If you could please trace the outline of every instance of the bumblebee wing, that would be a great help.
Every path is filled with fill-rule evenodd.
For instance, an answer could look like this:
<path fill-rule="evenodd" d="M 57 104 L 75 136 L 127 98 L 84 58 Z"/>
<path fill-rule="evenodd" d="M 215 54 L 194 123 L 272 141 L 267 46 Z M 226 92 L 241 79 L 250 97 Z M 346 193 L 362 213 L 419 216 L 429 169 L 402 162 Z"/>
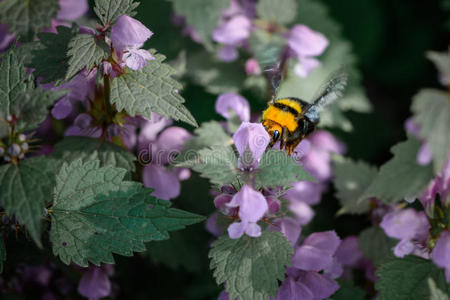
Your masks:
<path fill-rule="evenodd" d="M 348 75 L 343 68 L 341 68 L 331 74 L 318 91 L 311 105 L 305 113 L 306 116 L 310 117 L 311 121 L 318 120 L 319 114 L 322 109 L 326 106 L 330 104 L 338 99 L 342 96 L 348 81 Z"/>
<path fill-rule="evenodd" d="M 271 85 L 272 90 L 272 94 L 271 101 L 273 101 L 274 100 L 281 82 L 283 76 L 282 72 L 278 63 L 267 67 L 264 69 L 264 73 Z"/>

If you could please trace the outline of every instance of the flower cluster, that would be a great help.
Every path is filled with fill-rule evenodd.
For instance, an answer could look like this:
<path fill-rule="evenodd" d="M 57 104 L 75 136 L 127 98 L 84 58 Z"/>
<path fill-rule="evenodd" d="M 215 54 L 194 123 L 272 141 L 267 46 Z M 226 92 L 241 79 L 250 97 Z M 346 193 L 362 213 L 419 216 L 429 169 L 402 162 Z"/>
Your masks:
<path fill-rule="evenodd" d="M 288 29 L 278 24 L 272 24 L 258 18 L 256 10 L 256 3 L 251 0 L 231 0 L 228 8 L 222 12 L 221 17 L 217 26 L 212 33 L 212 39 L 220 45 L 218 52 L 218 57 L 225 62 L 230 62 L 238 59 L 238 48 L 242 48 L 249 51 L 249 39 L 253 31 L 260 30 L 265 32 L 271 36 L 276 36 L 283 40 L 285 45 L 282 54 L 285 58 L 292 58 L 296 61 L 294 72 L 301 77 L 306 77 L 309 73 L 320 65 L 319 59 L 315 58 L 323 54 L 329 43 L 326 37 L 322 34 L 311 29 L 305 25 L 297 24 Z M 185 25 L 183 17 L 175 16 L 174 21 L 175 24 L 184 26 L 183 32 L 197 42 L 202 42 L 194 28 Z M 261 68 L 255 58 L 251 57 L 246 62 L 245 68 L 248 75 L 257 75 L 261 72 Z"/>

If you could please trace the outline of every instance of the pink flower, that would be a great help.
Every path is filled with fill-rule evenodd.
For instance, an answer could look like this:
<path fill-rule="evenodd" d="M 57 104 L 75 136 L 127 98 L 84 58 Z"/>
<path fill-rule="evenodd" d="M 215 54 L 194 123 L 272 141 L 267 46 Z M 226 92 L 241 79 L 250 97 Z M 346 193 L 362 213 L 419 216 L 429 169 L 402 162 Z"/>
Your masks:
<path fill-rule="evenodd" d="M 217 99 L 215 106 L 215 111 L 224 117 L 224 118 L 228 119 L 231 117 L 230 112 L 231 111 L 238 116 L 244 122 L 248 122 L 250 119 L 250 109 L 248 101 L 243 97 L 238 94 L 232 93 L 226 93 L 220 95 Z"/>
<path fill-rule="evenodd" d="M 240 191 L 234 195 L 231 201 L 226 205 L 229 207 L 239 207 L 238 215 L 240 219 L 240 222 L 235 222 L 228 227 L 228 231 L 230 238 L 234 239 L 239 238 L 245 233 L 246 234 L 253 237 L 257 237 L 261 235 L 261 227 L 257 223 L 264 215 L 268 210 L 268 206 L 265 197 L 261 193 L 254 190 L 249 185 L 244 185 Z"/>
<path fill-rule="evenodd" d="M 432 260 L 436 265 L 445 269 L 446 281 L 450 284 L 450 231 L 445 229 L 440 235 L 432 252 Z"/>
<path fill-rule="evenodd" d="M 304 25 L 295 25 L 290 31 L 287 36 L 287 41 L 288 45 L 299 61 L 294 70 L 298 76 L 305 77 L 315 68 L 320 65 L 320 62 L 313 57 L 321 55 L 325 50 L 328 45 L 328 41 L 325 36 L 318 32 L 312 30 L 308 27 Z"/>
<path fill-rule="evenodd" d="M 234 133 L 233 138 L 236 147 L 240 155 L 239 163 L 242 168 L 253 167 L 257 164 L 265 151 L 270 141 L 269 135 L 261 123 L 255 123 L 243 122 L 237 131 Z M 252 157 L 251 161 L 246 158 L 244 154 L 247 149 L 249 149 L 251 153 Z"/>
<path fill-rule="evenodd" d="M 146 66 L 146 60 L 152 60 L 155 58 L 146 50 L 140 49 L 144 44 L 153 34 L 147 27 L 137 20 L 126 15 L 121 15 L 111 29 L 111 42 L 113 46 L 118 53 L 119 58 L 123 60 L 128 67 L 134 70 L 138 70 Z"/>
<path fill-rule="evenodd" d="M 86 0 L 59 0 L 59 3 L 60 9 L 58 13 L 57 18 L 59 20 L 67 20 L 72 21 L 77 19 L 81 17 L 88 12 L 89 8 L 88 1 Z"/>

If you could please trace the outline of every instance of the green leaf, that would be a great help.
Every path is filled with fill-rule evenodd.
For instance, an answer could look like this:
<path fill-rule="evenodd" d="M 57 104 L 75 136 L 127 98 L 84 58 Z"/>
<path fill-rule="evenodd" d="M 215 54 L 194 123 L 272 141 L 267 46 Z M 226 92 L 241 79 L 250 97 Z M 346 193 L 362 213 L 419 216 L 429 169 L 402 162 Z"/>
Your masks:
<path fill-rule="evenodd" d="M 446 52 L 437 52 L 431 51 L 427 52 L 427 58 L 431 60 L 435 65 L 437 68 L 439 72 L 439 77 L 444 78 L 448 78 L 450 75 L 450 49 Z"/>
<path fill-rule="evenodd" d="M 98 265 L 102 263 L 114 263 L 113 253 L 130 256 L 137 251 L 141 252 L 145 250 L 144 243 L 154 240 L 163 240 L 169 238 L 168 231 L 181 229 L 188 225 L 202 221 L 204 217 L 176 209 L 170 208 L 170 203 L 150 196 L 152 190 L 143 188 L 141 183 L 122 181 L 127 170 L 108 166 L 99 168 L 100 162 L 96 160 L 83 163 L 79 159 L 69 165 L 64 163 L 56 179 L 56 186 L 54 190 L 54 206 L 49 210 L 52 220 L 50 235 L 54 253 L 66 264 L 75 263 L 81 266 L 88 266 L 88 262 Z"/>
<path fill-rule="evenodd" d="M 366 299 L 366 294 L 364 290 L 363 290 L 359 287 L 355 286 L 353 282 L 349 281 L 342 281 L 344 282 L 339 282 L 340 287 L 338 291 L 330 297 L 330 300 L 346 300 L 350 299 L 355 300 L 362 300 Z"/>
<path fill-rule="evenodd" d="M 62 26 L 57 27 L 58 34 L 50 33 L 38 33 L 39 41 L 39 47 L 32 51 L 31 67 L 35 68 L 34 75 L 37 77 L 42 77 L 41 83 L 47 83 L 55 81 L 55 85 L 61 85 L 65 80 L 68 67 L 68 59 L 67 54 L 69 50 L 69 42 L 78 34 L 78 27 L 69 28 Z"/>
<path fill-rule="evenodd" d="M 374 179 L 377 175 L 377 169 L 362 161 L 356 162 L 350 159 L 336 156 L 333 161 L 334 185 L 336 188 L 336 197 L 339 201 L 342 207 L 338 213 L 361 214 L 367 212 L 369 209 L 369 203 L 366 201 L 359 202 L 359 200 Z"/>
<path fill-rule="evenodd" d="M 0 240 L 0 273 L 4 272 L 3 271 L 3 264 L 6 259 L 7 254 L 3 239 L 1 237 Z"/>
<path fill-rule="evenodd" d="M 98 67 L 103 59 L 107 59 L 110 55 L 110 48 L 104 40 L 98 39 L 94 36 L 89 34 L 79 34 L 72 38 L 69 44 L 69 49 L 67 55 L 70 57 L 68 63 L 68 69 L 64 80 L 68 80 L 75 76 L 79 71 L 83 69 L 90 70 L 96 66 Z"/>
<path fill-rule="evenodd" d="M 178 167 L 188 167 L 193 169 L 194 171 L 199 172 L 201 177 L 208 178 L 213 184 L 224 185 L 233 183 L 235 181 L 238 174 L 237 163 L 237 158 L 233 149 L 229 146 L 213 146 L 199 150 L 195 157 L 191 159 L 177 164 Z"/>
<path fill-rule="evenodd" d="M 377 266 L 382 264 L 384 262 L 394 258 L 393 254 L 392 249 L 397 243 L 394 239 L 387 237 L 383 230 L 379 226 L 368 228 L 362 231 L 359 237 L 359 245 L 365 257 L 373 262 L 373 264 Z"/>
<path fill-rule="evenodd" d="M 390 204 L 399 202 L 406 198 L 410 199 L 419 195 L 426 187 L 429 182 L 433 177 L 433 173 L 431 165 L 427 166 L 422 166 L 417 163 L 417 154 L 420 147 L 420 142 L 415 139 L 411 138 L 406 141 L 399 143 L 391 148 L 394 157 L 386 163 L 382 165 L 379 172 L 364 194 L 361 200 L 365 198 L 374 197 L 378 198 L 384 202 Z"/>
<path fill-rule="evenodd" d="M 19 222 L 24 225 L 37 245 L 42 247 L 40 239 L 41 227 L 40 223 L 44 215 L 45 204 L 52 200 L 52 192 L 55 182 L 55 171 L 56 161 L 42 156 L 21 160 L 19 165 L 9 164 L 0 167 L 0 200 L 6 212 L 10 216 L 15 215 Z"/>
<path fill-rule="evenodd" d="M 436 283 L 439 288 L 448 293 L 450 290 L 450 286 L 445 281 L 445 277 L 444 272 L 436 267 L 431 260 L 426 260 L 422 258 L 414 256 L 406 256 L 404 259 L 396 258 L 384 264 L 378 269 L 376 273 L 380 278 L 376 283 L 375 287 L 379 293 L 378 299 L 383 300 L 388 300 L 392 299 L 401 300 L 426 300 L 430 299 L 430 291 L 428 287 L 427 279 L 432 278 Z"/>
<path fill-rule="evenodd" d="M 214 29 L 217 27 L 222 11 L 228 8 L 230 0 L 188 0 L 190 1 L 182 0 L 172 0 L 175 13 L 186 18 L 186 23 L 194 28 L 207 48 L 212 49 L 211 39 L 211 35 Z"/>
<path fill-rule="evenodd" d="M 238 92 L 242 85 L 246 77 L 245 72 L 242 66 L 229 63 L 220 62 L 205 51 L 199 51 L 191 55 L 188 55 L 187 62 L 187 74 L 195 83 L 204 87 L 206 91 L 212 94 L 218 94 L 230 92 Z"/>
<path fill-rule="evenodd" d="M 412 110 L 414 114 L 413 118 L 420 128 L 419 137 L 426 141 L 433 155 L 434 172 L 439 172 L 448 156 L 450 147 L 450 101 L 448 93 L 443 91 L 428 89 L 423 89 L 413 98 Z"/>
<path fill-rule="evenodd" d="M 276 1 L 270 0 L 259 0 L 256 6 L 256 11 L 259 17 L 267 21 L 276 23 L 281 24 L 288 24 L 292 22 L 296 18 L 298 8 L 296 0 L 280 0 Z"/>
<path fill-rule="evenodd" d="M 449 295 L 445 293 L 440 289 L 437 286 L 435 282 L 432 278 L 428 278 L 428 286 L 430 290 L 430 300 L 450 300 Z"/>
<path fill-rule="evenodd" d="M 57 0 L 41 0 L 37 1 L 23 0 L 3 0 L 0 4 L 0 23 L 7 23 L 9 27 L 9 32 L 17 32 L 21 37 L 21 41 L 31 41 L 42 28 L 51 26 L 51 20 L 57 16 L 57 13 L 60 8 Z"/>
<path fill-rule="evenodd" d="M 210 268 L 214 270 L 213 274 L 218 284 L 225 283 L 225 287 L 230 299 L 250 300 L 255 299 L 268 299 L 268 297 L 274 297 L 279 287 L 277 282 L 284 280 L 285 274 L 285 267 L 291 265 L 291 258 L 293 254 L 293 249 L 289 243 L 280 232 L 270 231 L 264 231 L 260 237 L 256 238 L 249 237 L 245 235 L 238 239 L 230 239 L 226 234 L 213 243 L 209 256 L 211 259 Z"/>
<path fill-rule="evenodd" d="M 308 173 L 301 165 L 297 163 L 294 157 L 287 156 L 285 151 L 270 150 L 264 153 L 259 164 L 255 177 L 255 184 L 257 188 L 264 187 L 287 186 L 296 181 L 316 181 L 313 176 Z"/>
<path fill-rule="evenodd" d="M 65 95 L 68 91 L 49 91 L 51 90 L 44 91 L 40 86 L 38 88 L 26 91 L 16 98 L 11 105 L 11 111 L 18 119 L 16 126 L 16 130 L 21 131 L 29 131 L 37 128 L 40 123 L 43 122 L 48 114 L 48 107 L 52 105 L 56 101 Z"/>
<path fill-rule="evenodd" d="M 198 125 L 189 111 L 183 106 L 184 100 L 179 93 L 182 88 L 181 84 L 171 77 L 176 71 L 168 64 L 161 62 L 166 58 L 160 54 L 154 54 L 155 60 L 148 61 L 146 67 L 138 71 L 128 70 L 127 73 L 117 77 L 112 81 L 111 88 L 111 101 L 119 111 L 124 110 L 131 116 L 141 115 L 150 119 L 151 112 L 156 112 L 165 117 L 183 121 L 194 126 Z"/>
<path fill-rule="evenodd" d="M 123 148 L 115 144 L 105 141 L 99 141 L 99 140 L 87 137 L 65 137 L 62 141 L 56 144 L 51 156 L 69 163 L 77 159 L 81 158 L 85 160 L 99 159 L 101 167 L 105 166 L 109 166 L 126 169 L 131 172 L 135 172 L 135 156 Z"/>
<path fill-rule="evenodd" d="M 124 15 L 135 16 L 136 12 L 135 10 L 139 5 L 139 3 L 132 0 L 95 0 L 95 4 L 94 11 L 97 15 L 101 21 L 104 26 L 110 25 L 114 24 L 116 20 L 119 16 Z"/>
<path fill-rule="evenodd" d="M 26 76 L 24 66 L 20 62 L 14 51 L 14 49 L 10 49 L 2 58 L 0 66 L 0 117 L 4 118 L 11 110 L 10 108 L 11 104 L 16 98 L 18 96 L 27 89 L 27 85 L 25 84 Z"/>
<path fill-rule="evenodd" d="M 202 123 L 200 127 L 194 130 L 195 137 L 185 142 L 185 148 L 190 149 L 201 149 L 206 147 L 215 146 L 223 146 L 232 144 L 233 142 L 231 138 L 225 131 L 220 123 L 216 121 L 210 121 Z"/>

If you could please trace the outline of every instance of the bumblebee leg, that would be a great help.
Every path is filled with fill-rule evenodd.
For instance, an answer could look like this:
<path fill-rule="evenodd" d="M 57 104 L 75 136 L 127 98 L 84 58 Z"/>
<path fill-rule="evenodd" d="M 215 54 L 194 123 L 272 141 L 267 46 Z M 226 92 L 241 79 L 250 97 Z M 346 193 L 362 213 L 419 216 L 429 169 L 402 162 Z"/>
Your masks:
<path fill-rule="evenodd" d="M 282 130 L 280 142 L 280 150 L 283 150 L 281 149 L 286 148 L 286 146 L 288 138 L 288 131 L 286 127 L 283 127 Z"/>
<path fill-rule="evenodd" d="M 289 146 L 290 146 L 290 150 L 288 152 L 289 154 L 287 155 L 292 155 L 290 154 L 294 153 L 294 151 L 298 145 L 301 141 L 303 139 L 297 139 L 293 141 Z"/>

